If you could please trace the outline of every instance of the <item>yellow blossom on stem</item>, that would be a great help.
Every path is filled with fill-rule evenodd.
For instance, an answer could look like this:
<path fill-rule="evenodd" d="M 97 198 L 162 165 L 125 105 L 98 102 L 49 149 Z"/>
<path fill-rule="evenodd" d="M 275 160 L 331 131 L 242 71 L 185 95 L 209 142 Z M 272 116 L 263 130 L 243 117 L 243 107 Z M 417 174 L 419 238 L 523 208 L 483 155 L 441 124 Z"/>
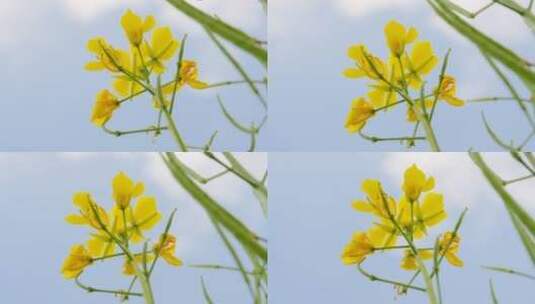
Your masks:
<path fill-rule="evenodd" d="M 433 177 L 426 177 L 425 173 L 418 168 L 415 164 L 414 164 L 405 171 L 404 175 L 404 179 L 402 188 L 404 192 L 407 199 L 412 202 L 417 201 L 421 193 L 429 191 L 433 189 L 435 184 L 435 181 Z"/>
<path fill-rule="evenodd" d="M 360 131 L 365 125 L 369 118 L 375 115 L 375 111 L 373 105 L 364 98 L 362 97 L 353 100 L 349 113 L 347 115 L 345 126 L 346 130 L 350 133 L 355 133 Z"/>
<path fill-rule="evenodd" d="M 156 22 L 153 16 L 147 16 L 144 21 L 140 16 L 136 15 L 133 11 L 129 9 L 124 14 L 121 19 L 121 24 L 126 35 L 130 43 L 135 46 L 139 46 L 142 42 L 144 33 L 150 31 L 154 26 Z"/>
<path fill-rule="evenodd" d="M 100 91 L 97 95 L 93 108 L 91 118 L 91 122 L 97 126 L 101 127 L 112 117 L 113 113 L 120 105 L 116 97 L 109 91 L 105 89 Z"/>
<path fill-rule="evenodd" d="M 165 73 L 165 62 L 171 59 L 176 53 L 180 45 L 180 44 L 174 37 L 170 28 L 168 27 L 158 27 L 152 33 L 150 43 L 144 43 L 142 47 L 144 59 L 148 68 L 153 70 L 157 74 Z"/>
<path fill-rule="evenodd" d="M 115 249 L 116 245 L 114 240 L 106 233 L 101 231 L 95 232 L 97 233 L 92 233 L 90 238 L 87 243 L 87 249 L 89 253 L 92 257 L 100 257 L 110 255 L 115 253 Z"/>
<path fill-rule="evenodd" d="M 463 262 L 457 255 L 459 249 L 460 239 L 459 235 L 456 233 L 455 235 L 451 232 L 444 233 L 439 242 L 439 246 L 440 252 L 452 266 L 461 267 L 465 264 Z"/>
<path fill-rule="evenodd" d="M 430 42 L 426 41 L 419 41 L 421 42 L 416 42 L 409 56 L 403 56 L 402 59 L 405 77 L 408 85 L 415 89 L 419 89 L 422 85 L 422 79 L 431 72 L 438 65 L 438 57 L 435 55 Z"/>
<path fill-rule="evenodd" d="M 124 263 L 122 272 L 124 275 L 131 276 L 136 274 L 135 270 L 135 266 L 134 263 L 141 265 L 142 265 L 143 261 L 143 254 L 138 254 L 134 255 L 134 260 L 129 260 L 131 259 L 126 258 Z M 147 253 L 145 259 L 147 263 L 151 262 L 154 260 L 154 256 L 150 253 Z"/>
<path fill-rule="evenodd" d="M 101 37 L 97 37 L 89 40 L 87 44 L 87 48 L 89 52 L 95 56 L 95 60 L 89 62 L 85 65 L 85 69 L 89 71 L 98 71 L 107 70 L 114 73 L 119 72 L 119 67 L 124 67 L 128 65 L 130 60 L 130 56 L 127 51 L 126 51 L 112 47 L 105 39 Z"/>
<path fill-rule="evenodd" d="M 85 192 L 79 192 L 74 194 L 73 199 L 73 203 L 79 210 L 79 214 L 73 214 L 69 215 L 65 218 L 68 223 L 76 225 L 87 225 L 94 228 L 98 230 L 102 230 L 101 222 L 105 227 L 109 227 L 109 223 L 108 216 L 105 210 L 95 202 L 94 202 L 89 193 Z"/>
<path fill-rule="evenodd" d="M 400 266 L 402 269 L 410 271 L 418 270 L 418 266 L 416 262 L 416 257 L 412 250 L 408 249 L 405 249 L 403 257 Z M 430 250 L 417 250 L 418 254 L 418 257 L 423 260 L 428 260 L 432 258 L 434 253 Z"/>
<path fill-rule="evenodd" d="M 143 240 L 144 236 L 143 232 L 151 230 L 161 219 L 161 215 L 157 208 L 156 200 L 153 197 L 141 196 L 137 201 L 134 207 L 127 210 L 128 232 L 131 238 L 132 242 L 137 243 Z"/>
<path fill-rule="evenodd" d="M 378 82 L 370 86 L 372 88 L 368 92 L 368 96 L 375 109 L 387 106 L 397 101 L 397 97 L 395 89 L 381 81 Z"/>
<path fill-rule="evenodd" d="M 405 26 L 396 21 L 392 20 L 385 27 L 384 31 L 386 39 L 387 44 L 394 56 L 398 57 L 403 54 L 407 45 L 413 42 L 417 39 L 418 35 L 417 30 L 413 27 L 411 27 L 407 30 Z"/>
<path fill-rule="evenodd" d="M 372 227 L 369 231 L 365 232 L 357 232 L 353 234 L 352 238 L 343 250 L 341 257 L 342 262 L 347 265 L 359 264 L 369 255 L 373 253 L 375 249 L 383 247 L 384 240 L 386 235 L 383 230 L 377 227 Z"/>
<path fill-rule="evenodd" d="M 169 264 L 177 267 L 183 264 L 181 260 L 175 256 L 176 237 L 170 234 L 166 234 L 164 238 L 163 234 L 159 242 L 155 244 L 153 250 L 155 254 L 160 256 Z"/>
<path fill-rule="evenodd" d="M 357 44 L 359 45 L 354 45 L 349 48 L 347 53 L 350 58 L 355 61 L 355 67 L 349 68 L 343 71 L 344 76 L 348 78 L 358 78 L 367 77 L 374 80 L 380 79 L 379 75 L 384 75 L 386 71 L 386 67 L 384 62 L 379 58 L 368 51 L 366 47 L 362 44 Z"/>
<path fill-rule="evenodd" d="M 130 205 L 130 201 L 134 198 L 138 197 L 143 194 L 144 188 L 144 184 L 139 182 L 135 183 L 125 174 L 123 172 L 119 172 L 114 178 L 112 182 L 113 194 L 113 198 L 117 205 L 121 209 L 125 209 Z"/>
<path fill-rule="evenodd" d="M 431 192 L 426 194 L 421 204 L 417 204 L 415 209 L 415 213 L 417 228 L 418 229 L 424 232 L 426 231 L 427 227 L 431 227 L 438 224 L 447 218 L 447 214 L 445 210 L 444 211 L 443 195 L 435 192 Z"/>
<path fill-rule="evenodd" d="M 421 101 L 417 100 L 417 104 L 413 105 L 412 106 L 408 105 L 406 115 L 406 120 L 411 123 L 414 123 L 418 121 L 418 112 L 421 112 L 421 107 L 420 102 Z M 425 99 L 425 102 L 424 102 L 426 110 L 428 110 L 432 108 L 433 104 L 433 100 L 431 99 Z"/>
<path fill-rule="evenodd" d="M 435 94 L 438 94 L 439 99 L 444 101 L 453 106 L 458 107 L 463 106 L 465 102 L 461 99 L 456 96 L 456 81 L 453 77 L 448 75 L 444 75 L 440 87 L 440 92 L 437 87 L 435 90 Z"/>
<path fill-rule="evenodd" d="M 131 50 L 128 54 L 128 60 L 122 64 L 122 69 L 128 73 L 124 73 L 116 74 L 114 76 L 113 84 L 112 82 L 113 87 L 118 94 L 123 97 L 129 97 L 139 93 L 145 89 L 140 83 L 148 75 L 148 71 L 145 70 L 145 66 L 138 51 L 131 47 Z"/>
<path fill-rule="evenodd" d="M 389 212 L 395 215 L 396 211 L 396 205 L 394 199 L 383 193 L 381 183 L 377 180 L 367 179 L 362 182 L 361 187 L 361 191 L 367 195 L 365 200 L 357 200 L 353 201 L 352 206 L 355 210 L 366 213 L 370 213 L 380 218 L 388 219 L 388 213 L 383 199 L 387 199 L 388 203 Z"/>
<path fill-rule="evenodd" d="M 182 60 L 181 64 L 179 76 L 179 81 L 177 85 L 177 91 L 183 86 L 187 84 L 194 89 L 202 89 L 207 88 L 208 84 L 198 79 L 198 71 L 197 62 L 190 60 Z M 162 93 L 165 95 L 171 95 L 175 88 L 175 81 L 162 87 Z"/>
<path fill-rule="evenodd" d="M 64 278 L 69 279 L 73 279 L 77 277 L 86 267 L 92 263 L 92 258 L 86 249 L 83 245 L 74 245 L 70 250 L 69 254 L 62 265 L 61 272 Z"/>

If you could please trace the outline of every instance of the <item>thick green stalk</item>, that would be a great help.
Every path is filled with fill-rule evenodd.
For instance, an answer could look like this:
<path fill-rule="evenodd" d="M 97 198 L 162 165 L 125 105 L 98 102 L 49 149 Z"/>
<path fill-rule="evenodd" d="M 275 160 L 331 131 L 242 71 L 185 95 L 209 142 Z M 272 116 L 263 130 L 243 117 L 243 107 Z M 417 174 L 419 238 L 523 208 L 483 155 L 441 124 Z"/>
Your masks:
<path fill-rule="evenodd" d="M 212 32 L 227 40 L 239 48 L 252 55 L 265 66 L 267 66 L 268 55 L 266 49 L 261 46 L 258 40 L 253 38 L 242 31 L 219 19 L 211 16 L 188 3 L 187 1 L 181 0 L 166 0 L 172 5 L 186 15 L 190 17 Z"/>
<path fill-rule="evenodd" d="M 163 112 L 166 118 L 167 122 L 168 128 L 173 137 L 175 141 L 178 145 L 181 151 L 182 152 L 186 152 L 188 151 L 188 147 L 187 145 L 180 134 L 177 128 L 173 118 L 170 112 L 165 108 L 163 108 Z"/>

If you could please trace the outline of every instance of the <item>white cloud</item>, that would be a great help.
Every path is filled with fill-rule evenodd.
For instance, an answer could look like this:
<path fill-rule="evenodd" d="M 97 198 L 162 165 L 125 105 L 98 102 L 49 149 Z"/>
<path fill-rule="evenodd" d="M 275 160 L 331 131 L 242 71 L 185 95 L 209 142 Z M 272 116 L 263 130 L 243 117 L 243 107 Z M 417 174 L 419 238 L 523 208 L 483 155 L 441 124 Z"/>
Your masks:
<path fill-rule="evenodd" d="M 401 11 L 410 10 L 418 7 L 417 3 L 422 3 L 422 1 L 412 0 L 337 0 L 333 2 L 335 6 L 339 11 L 342 15 L 354 17 L 360 17 L 372 14 L 377 13 L 384 10 L 396 10 L 397 12 Z"/>
<path fill-rule="evenodd" d="M 428 174 L 434 176 L 436 180 L 436 189 L 444 194 L 447 204 L 461 209 L 465 207 L 484 208 L 489 211 L 504 210 L 499 197 L 490 186 L 479 170 L 466 153 L 391 153 L 384 159 L 383 169 L 394 184 L 401 184 L 404 170 L 413 163 L 417 165 Z M 506 153 L 487 153 L 483 155 L 487 163 L 504 179 L 514 178 L 525 175 L 525 171 Z M 535 212 L 535 206 L 531 204 L 534 194 L 533 181 L 526 181 L 509 186 L 508 190 L 524 206 Z"/>
<path fill-rule="evenodd" d="M 144 2 L 140 0 L 69 0 L 58 0 L 60 4 L 66 11 L 68 16 L 72 19 L 79 22 L 88 22 L 93 20 L 99 16 L 115 10 L 122 7 L 138 7 Z"/>
<path fill-rule="evenodd" d="M 71 161 L 85 161 L 89 159 L 102 157 L 104 153 L 94 152 L 59 152 L 57 154 L 60 159 Z M 127 152 L 106 152 L 104 155 L 118 159 L 127 159 L 135 157 L 136 154 L 134 154 Z"/>

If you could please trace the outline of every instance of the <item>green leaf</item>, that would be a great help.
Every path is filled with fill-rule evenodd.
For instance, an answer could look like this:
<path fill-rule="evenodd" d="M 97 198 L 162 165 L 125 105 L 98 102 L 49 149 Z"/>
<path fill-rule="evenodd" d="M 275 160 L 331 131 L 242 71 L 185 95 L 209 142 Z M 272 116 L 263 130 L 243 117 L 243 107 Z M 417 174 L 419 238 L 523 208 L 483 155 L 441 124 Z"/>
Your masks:
<path fill-rule="evenodd" d="M 213 304 L 213 300 L 212 300 L 210 295 L 209 294 L 207 289 L 203 278 L 201 276 L 201 282 L 203 294 L 204 298 L 206 302 L 206 304 Z"/>
<path fill-rule="evenodd" d="M 172 5 L 183 13 L 196 21 L 204 27 L 208 29 L 212 32 L 232 43 L 237 47 L 252 55 L 265 66 L 267 66 L 267 50 L 261 46 L 257 39 L 255 39 L 248 35 L 244 32 L 218 18 L 213 17 L 199 9 L 191 5 L 185 0 L 166 0 Z"/>
<path fill-rule="evenodd" d="M 224 208 L 207 193 L 195 183 L 184 168 L 182 162 L 176 157 L 174 153 L 164 153 L 162 158 L 177 182 L 203 207 L 210 217 L 223 226 L 227 230 L 245 247 L 252 252 L 263 261 L 267 263 L 267 249 L 258 242 L 256 234 L 254 233 L 238 219 Z"/>
<path fill-rule="evenodd" d="M 212 219 L 215 228 L 231 255 L 242 276 L 243 279 L 247 286 L 249 291 L 253 298 L 255 297 L 253 289 L 247 272 L 236 250 L 221 228 L 219 224 Z"/>
<path fill-rule="evenodd" d="M 261 206 L 263 212 L 265 216 L 267 216 L 268 208 L 268 196 L 267 191 L 265 187 L 256 187 L 258 188 L 253 188 L 253 193 L 258 200 Z"/>
<path fill-rule="evenodd" d="M 452 11 L 449 6 L 450 2 L 446 0 L 426 0 L 439 16 L 453 28 L 462 35 L 471 41 L 486 54 L 500 62 L 514 72 L 524 83 L 531 92 L 535 92 L 535 72 L 530 69 L 525 60 L 524 60 L 510 49 L 499 43 L 492 38 L 486 35 L 471 25 Z"/>
<path fill-rule="evenodd" d="M 533 280 L 535 280 L 535 276 L 523 272 L 517 271 L 509 268 L 490 266 L 481 266 L 484 268 L 488 270 L 505 273 L 514 275 L 526 278 Z"/>
<path fill-rule="evenodd" d="M 245 126 L 241 123 L 236 120 L 228 110 L 225 106 L 222 100 L 218 94 L 217 98 L 221 109 L 224 115 L 227 119 L 234 127 L 243 132 L 249 134 L 256 134 L 258 133 L 258 129 L 254 128 L 250 128 Z"/>
<path fill-rule="evenodd" d="M 523 207 L 519 205 L 517 201 L 513 198 L 505 188 L 502 181 L 485 162 L 479 153 L 475 152 L 470 152 L 470 155 L 473 161 L 479 168 L 490 184 L 501 198 L 509 214 L 515 228 L 534 265 L 535 265 L 535 243 L 533 239 L 535 236 L 535 219 L 529 215 Z"/>
<path fill-rule="evenodd" d="M 498 304 L 498 302 L 495 292 L 492 280 L 489 280 L 489 283 L 491 292 L 491 296 L 493 303 L 494 304 Z"/>
<path fill-rule="evenodd" d="M 209 29 L 205 28 L 206 32 L 214 43 L 215 43 L 218 48 L 231 63 L 238 72 L 246 82 L 253 93 L 259 100 L 262 104 L 264 108 L 267 108 L 267 103 L 263 96 L 260 93 L 258 89 L 255 84 L 241 65 L 223 45 L 214 35 Z"/>

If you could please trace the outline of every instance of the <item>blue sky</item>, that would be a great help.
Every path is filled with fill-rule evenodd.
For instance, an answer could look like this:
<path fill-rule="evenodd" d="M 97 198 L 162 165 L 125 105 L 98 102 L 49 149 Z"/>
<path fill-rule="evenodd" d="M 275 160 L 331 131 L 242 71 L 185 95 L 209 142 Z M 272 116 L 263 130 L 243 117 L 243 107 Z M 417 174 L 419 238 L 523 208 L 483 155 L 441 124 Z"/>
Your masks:
<path fill-rule="evenodd" d="M 523 303 L 534 295 L 531 281 L 520 278 L 489 272 L 481 269 L 480 265 L 495 265 L 506 266 L 533 273 L 533 267 L 515 231 L 501 202 L 465 153 L 443 153 L 439 155 L 419 153 L 271 153 L 269 157 L 270 171 L 270 283 L 270 299 L 272 303 L 427 303 L 427 296 L 414 292 L 404 297 L 398 297 L 391 286 L 369 282 L 355 268 L 342 265 L 339 255 L 354 231 L 367 229 L 371 222 L 370 217 L 356 212 L 351 207 L 351 201 L 363 197 L 360 188 L 361 180 L 368 178 L 381 179 L 386 192 L 399 197 L 403 172 L 410 164 L 415 163 L 436 179 L 436 191 L 443 193 L 449 218 L 429 232 L 433 235 L 452 228 L 459 215 L 466 206 L 469 210 L 460 231 L 462 238 L 459 255 L 465 261 L 465 267 L 460 269 L 444 264 L 441 278 L 445 303 L 491 303 L 488 285 L 489 278 L 493 278 L 500 303 Z M 366 263 L 367 270 L 377 275 L 406 280 L 411 276 L 399 268 L 400 255 L 392 254 L 370 257 Z M 485 154 L 486 159 L 505 180 L 524 173 L 506 154 Z M 510 191 L 531 213 L 535 214 L 535 206 L 530 203 L 533 196 L 533 181 L 515 184 Z"/>
<path fill-rule="evenodd" d="M 187 33 L 189 37 L 185 57 L 199 61 L 200 78 L 208 83 L 242 79 L 235 69 L 212 43 L 201 28 L 164 1 L 126 0 L 50 0 L 46 1 L 26 0 L 16 1 L 0 0 L 0 17 L 4 25 L 0 32 L 0 63 L 3 71 L 0 76 L 2 92 L 0 122 L 2 150 L 103 151 L 145 151 L 178 149 L 167 133 L 156 140 L 143 134 L 119 138 L 110 136 L 90 123 L 89 119 L 94 99 L 97 92 L 110 86 L 111 79 L 104 73 L 90 73 L 83 70 L 83 65 L 92 58 L 85 48 L 87 40 L 96 36 L 104 36 L 117 46 L 125 48 L 127 44 L 119 24 L 120 17 L 128 7 L 143 15 L 153 14 L 161 25 L 169 25 L 178 37 Z M 179 96 L 179 109 L 176 114 L 177 125 L 190 145 L 203 145 L 215 130 L 220 130 L 215 147 L 235 151 L 246 150 L 249 145 L 249 137 L 232 127 L 220 111 L 216 97 L 219 93 L 231 112 L 242 122 L 248 124 L 252 121 L 259 121 L 263 116 L 263 111 L 258 101 L 244 85 L 200 92 L 186 89 Z M 238 0 L 195 1 L 196 5 L 225 20 L 229 20 L 253 35 L 265 40 L 267 34 L 265 13 L 258 1 Z M 117 129 L 126 130 L 149 126 L 156 121 L 150 98 L 141 98 L 121 108 L 108 126 Z M 265 75 L 265 68 L 240 51 L 231 49 L 254 79 L 262 79 Z"/>
<path fill-rule="evenodd" d="M 347 111 L 353 99 L 366 93 L 366 82 L 346 79 L 340 73 L 352 63 L 346 55 L 347 48 L 352 44 L 365 43 L 373 53 L 385 57 L 387 53 L 383 33 L 383 26 L 392 19 L 418 28 L 421 39 L 431 40 L 437 54 L 443 57 L 448 48 L 452 49 L 448 71 L 458 79 L 458 96 L 465 98 L 508 95 L 506 89 L 474 47 L 458 34 L 446 26 L 434 13 L 424 0 L 297 0 L 293 1 L 273 0 L 270 4 L 269 32 L 271 121 L 268 132 L 268 149 L 277 151 L 401 151 L 405 148 L 397 143 L 373 144 L 362 139 L 357 135 L 349 135 L 343 128 Z M 520 110 L 511 101 L 491 104 L 473 104 L 459 109 L 440 103 L 434 124 L 439 142 L 444 151 L 465 151 L 471 148 L 483 151 L 498 151 L 484 129 L 481 118 L 483 110 L 497 132 L 504 138 L 519 141 L 528 133 Z M 484 14 L 475 24 L 486 32 L 527 58 L 533 61 L 532 47 L 535 38 L 521 19 L 497 5 Z M 365 131 L 373 135 L 396 136 L 409 134 L 413 127 L 405 121 L 404 106 L 385 115 L 377 116 L 368 125 Z M 474 9 L 491 1 L 481 0 L 454 0 L 468 8 Z M 435 85 L 439 68 L 428 78 Z M 430 150 L 426 145 L 420 145 L 419 150 Z M 529 1 L 516 1 L 522 4 Z M 533 142 L 528 148 L 535 147 Z"/>
<path fill-rule="evenodd" d="M 269 123 L 258 139 L 258 149 L 264 151 L 395 151 L 405 149 L 397 143 L 372 144 L 346 132 L 343 125 L 351 100 L 365 93 L 365 82 L 341 78 L 341 71 L 352 64 L 346 56 L 346 47 L 359 42 L 367 44 L 372 51 L 382 56 L 386 55 L 383 34 L 383 25 L 392 19 L 418 27 L 421 38 L 431 40 L 438 55 L 442 55 L 451 47 L 452 53 L 448 70 L 459 80 L 459 96 L 466 98 L 507 95 L 506 90 L 472 45 L 441 22 L 423 0 L 318 0 L 270 1 L 269 22 L 257 0 L 211 0 L 192 3 L 235 24 L 261 39 L 269 38 Z M 91 151 L 140 151 L 177 149 L 167 134 L 155 139 L 142 134 L 118 138 L 107 135 L 88 122 L 95 93 L 109 86 L 110 79 L 103 74 L 86 72 L 81 68 L 90 57 L 85 48 L 88 39 L 98 35 L 105 36 L 117 46 L 127 46 L 119 25 L 120 16 L 129 7 L 142 14 L 154 14 L 161 24 L 170 25 L 177 35 L 189 34 L 187 57 L 199 61 L 201 78 L 209 82 L 239 79 L 239 75 L 207 38 L 200 28 L 164 1 L 126 0 L 54 0 L 44 1 L 26 0 L 16 1 L 0 0 L 0 17 L 5 25 L 0 31 L 0 55 L 3 71 L 0 75 L 3 90 L 0 139 L 2 150 Z M 250 139 L 235 129 L 225 120 L 216 103 L 216 95 L 220 94 L 231 111 L 243 122 L 260 121 L 263 109 L 245 86 L 203 91 L 184 90 L 180 96 L 180 108 L 176 116 L 179 128 L 188 142 L 194 145 L 202 145 L 215 130 L 220 131 L 215 147 L 220 150 L 246 150 Z M 517 106 L 508 101 L 494 104 L 472 104 L 460 109 L 441 104 L 435 123 L 438 139 L 444 151 L 464 151 L 470 148 L 486 151 L 498 150 L 482 126 L 481 111 L 485 112 L 496 131 L 504 138 L 519 141 L 525 136 L 526 124 Z M 497 6 L 482 15 L 475 24 L 528 59 L 534 60 L 531 50 L 533 36 L 518 17 Z M 122 130 L 153 125 L 155 117 L 149 99 L 143 98 L 121 108 L 109 126 Z M 374 119 L 365 130 L 373 135 L 398 136 L 412 129 L 404 120 L 404 107 Z M 254 78 L 265 77 L 264 68 L 239 50 L 236 54 Z M 460 0 L 455 1 L 473 10 L 488 1 L 484 0 Z M 426 144 L 418 146 L 417 150 L 428 150 Z M 527 147 L 535 149 L 535 142 Z"/>
<path fill-rule="evenodd" d="M 162 213 L 166 218 L 172 209 L 178 209 L 172 229 L 177 238 L 177 255 L 187 264 L 213 263 L 232 266 L 232 260 L 204 212 L 176 183 L 157 154 L 101 153 L 97 154 L 85 153 L 2 153 L 0 157 L 0 186 L 3 190 L 2 206 L 4 218 L 0 223 L 0 229 L 5 232 L 0 258 L 3 262 L 2 298 L 5 303 L 63 303 L 67 299 L 74 303 L 114 303 L 110 295 L 88 294 L 75 286 L 74 282 L 61 278 L 60 267 L 72 244 L 86 241 L 88 230 L 67 224 L 64 220 L 65 216 L 75 211 L 71 198 L 75 191 L 89 191 L 104 206 L 111 207 L 111 179 L 120 169 L 134 179 L 145 182 L 145 193 L 155 197 Z M 153 285 L 158 303 L 199 303 L 203 301 L 199 277 L 204 276 L 207 285 L 216 303 L 250 303 L 249 295 L 239 273 L 203 271 L 186 267 L 174 268 L 162 263 L 155 268 Z M 261 235 L 266 236 L 267 231 L 266 222 L 260 208 L 249 187 L 235 177 L 226 176 L 205 186 L 209 193 Z M 85 272 L 82 280 L 96 287 L 125 288 L 129 280 L 121 274 L 121 260 L 117 263 L 99 264 Z M 207 176 L 221 170 L 201 155 L 178 156 Z M 237 155 L 256 176 L 261 176 L 266 168 L 266 154 Z M 165 224 L 163 220 L 148 236 L 154 239 L 163 231 Z M 142 303 L 139 299 L 130 303 Z"/>

